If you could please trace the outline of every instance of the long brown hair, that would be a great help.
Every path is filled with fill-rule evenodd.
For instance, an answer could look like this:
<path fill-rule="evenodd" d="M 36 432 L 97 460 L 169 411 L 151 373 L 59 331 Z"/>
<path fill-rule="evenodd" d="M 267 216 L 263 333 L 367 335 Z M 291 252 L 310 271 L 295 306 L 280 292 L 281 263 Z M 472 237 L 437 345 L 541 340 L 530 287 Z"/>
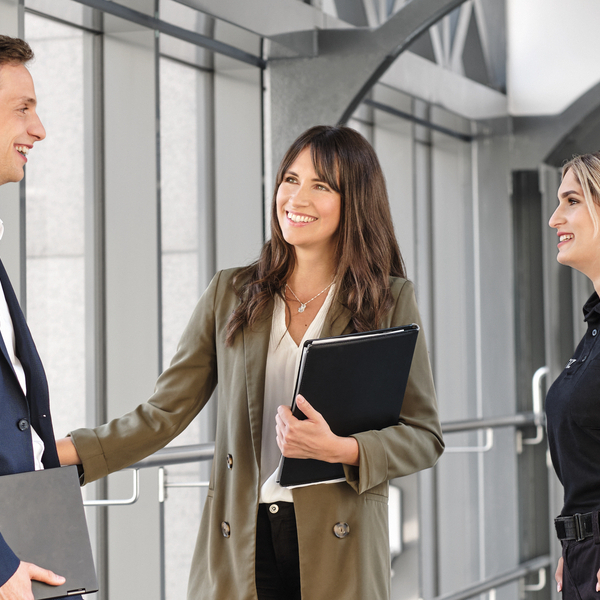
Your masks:
<path fill-rule="evenodd" d="M 285 154 L 277 173 L 271 211 L 271 239 L 266 242 L 257 261 L 239 272 L 234 279 L 234 288 L 241 302 L 228 320 L 226 343 L 231 345 L 238 329 L 245 325 L 252 327 L 263 312 L 267 304 L 277 294 L 284 298 L 284 286 L 294 269 L 296 260 L 294 247 L 285 241 L 278 221 L 276 201 L 277 191 L 286 173 L 299 154 L 306 148 L 310 148 L 313 163 L 317 176 L 341 195 L 341 212 L 336 248 L 337 271 L 335 277 L 336 297 L 351 310 L 353 326 L 357 332 L 377 329 L 382 318 L 392 307 L 389 276 L 406 277 L 404 263 L 395 237 L 384 176 L 374 150 L 364 137 L 349 127 L 315 126 L 300 135 Z"/>

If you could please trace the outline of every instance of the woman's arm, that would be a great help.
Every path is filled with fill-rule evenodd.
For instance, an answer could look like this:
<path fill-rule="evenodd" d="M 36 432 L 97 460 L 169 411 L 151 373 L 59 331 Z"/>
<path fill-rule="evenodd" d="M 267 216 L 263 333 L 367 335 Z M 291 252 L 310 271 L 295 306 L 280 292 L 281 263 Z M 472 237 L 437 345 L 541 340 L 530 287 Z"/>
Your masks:
<path fill-rule="evenodd" d="M 217 383 L 215 335 L 215 311 L 220 274 L 217 274 L 198 303 L 182 336 L 171 364 L 159 378 L 153 396 L 129 413 L 93 429 L 78 429 L 70 433 L 73 449 L 61 440 L 61 448 L 66 450 L 65 460 L 75 460 L 74 449 L 84 468 L 84 483 L 88 483 L 128 466 L 160 449 L 185 429 L 209 399 Z"/>
<path fill-rule="evenodd" d="M 57 450 L 61 466 L 73 465 L 77 465 L 81 464 L 81 459 L 70 437 L 66 437 L 56 441 Z"/>
<path fill-rule="evenodd" d="M 436 396 L 424 332 L 421 328 L 418 336 L 408 381 L 398 424 L 378 431 L 367 431 L 353 435 L 359 446 L 359 466 L 345 465 L 346 480 L 358 493 L 362 493 L 388 480 L 410 474 L 433 466 L 443 452 L 444 446 L 438 414 Z M 412 283 L 401 279 L 395 279 L 391 288 L 397 303 L 383 326 L 392 327 L 416 323 L 421 327 L 421 320 L 416 302 Z"/>

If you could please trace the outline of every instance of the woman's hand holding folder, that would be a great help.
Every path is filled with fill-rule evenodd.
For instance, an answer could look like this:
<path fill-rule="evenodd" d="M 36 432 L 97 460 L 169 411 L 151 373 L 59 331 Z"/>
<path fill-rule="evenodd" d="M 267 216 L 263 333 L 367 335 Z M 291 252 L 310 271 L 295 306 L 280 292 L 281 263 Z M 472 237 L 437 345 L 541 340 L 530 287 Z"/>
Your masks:
<path fill-rule="evenodd" d="M 354 437 L 341 437 L 334 434 L 325 420 L 319 412 L 313 408 L 310 404 L 302 395 L 297 395 L 295 401 L 298 408 L 306 416 L 305 420 L 296 419 L 289 406 L 279 406 L 276 420 L 277 444 L 284 457 L 305 459 L 310 458 L 332 463 L 339 463 L 358 466 L 359 462 L 359 445 Z"/>

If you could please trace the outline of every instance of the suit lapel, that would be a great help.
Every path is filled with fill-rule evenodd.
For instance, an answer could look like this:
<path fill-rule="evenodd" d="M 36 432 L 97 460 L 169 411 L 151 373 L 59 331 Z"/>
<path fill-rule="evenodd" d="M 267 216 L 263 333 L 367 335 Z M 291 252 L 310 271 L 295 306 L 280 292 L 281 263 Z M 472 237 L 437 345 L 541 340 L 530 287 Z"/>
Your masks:
<path fill-rule="evenodd" d="M 265 383 L 265 376 L 266 364 L 272 321 L 274 303 L 272 299 L 264 310 L 264 315 L 252 329 L 248 327 L 243 327 L 243 336 L 249 417 L 253 444 L 257 463 L 260 465 L 261 455 L 261 441 Z"/>
<path fill-rule="evenodd" d="M 15 327 L 15 304 L 22 317 L 22 313 L 19 306 L 11 284 L 2 262 L 0 260 L 0 281 L 4 294 L 15 333 L 15 339 L 17 339 L 17 331 Z M 16 379 L 16 375 L 3 336 L 0 334 L 0 349 L 12 371 Z"/>
<path fill-rule="evenodd" d="M 1 334 L 0 335 L 0 349 L 10 367 L 14 374 L 14 369 L 8 352 L 3 338 Z M 15 376 L 16 378 L 16 373 Z"/>
<path fill-rule="evenodd" d="M 15 336 L 16 353 L 22 365 L 25 372 L 28 390 L 32 380 L 33 371 L 37 370 L 39 359 L 27 324 L 7 274 L 1 261 L 0 262 L 0 280 L 9 310 Z M 10 359 L 3 339 L 2 350 L 10 364 Z"/>
<path fill-rule="evenodd" d="M 54 441 L 54 436 L 49 409 L 49 394 L 45 372 L 24 316 L 2 262 L 0 260 L 0 280 L 9 311 L 15 335 L 16 353 L 22 365 L 25 374 L 27 391 L 26 398 L 31 419 L 31 423 L 44 442 L 45 450 L 43 457 L 43 463 L 46 468 L 59 466 L 58 457 Z M 1 347 L 16 380 L 17 379 L 5 346 L 2 339 Z M 22 390 L 17 380 L 17 389 Z"/>

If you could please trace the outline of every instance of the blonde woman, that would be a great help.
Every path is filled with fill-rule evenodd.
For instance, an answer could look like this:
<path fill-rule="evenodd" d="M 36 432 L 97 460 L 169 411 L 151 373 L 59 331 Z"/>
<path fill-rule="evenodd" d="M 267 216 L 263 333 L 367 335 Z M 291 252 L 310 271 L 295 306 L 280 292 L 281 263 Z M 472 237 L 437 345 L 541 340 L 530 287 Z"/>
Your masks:
<path fill-rule="evenodd" d="M 564 488 L 564 505 L 560 515 L 555 521 L 556 530 L 563 548 L 555 576 L 558 591 L 562 591 L 564 599 L 583 600 L 599 597 L 600 585 L 600 370 L 600 302 L 598 294 L 600 290 L 600 153 L 578 156 L 567 163 L 562 170 L 562 182 L 558 191 L 558 205 L 548 224 L 557 230 L 558 242 L 558 261 L 583 273 L 591 280 L 595 291 L 583 307 L 583 313 L 587 326 L 587 331 L 565 368 L 548 391 L 546 405 L 549 444 L 554 468 Z"/>

